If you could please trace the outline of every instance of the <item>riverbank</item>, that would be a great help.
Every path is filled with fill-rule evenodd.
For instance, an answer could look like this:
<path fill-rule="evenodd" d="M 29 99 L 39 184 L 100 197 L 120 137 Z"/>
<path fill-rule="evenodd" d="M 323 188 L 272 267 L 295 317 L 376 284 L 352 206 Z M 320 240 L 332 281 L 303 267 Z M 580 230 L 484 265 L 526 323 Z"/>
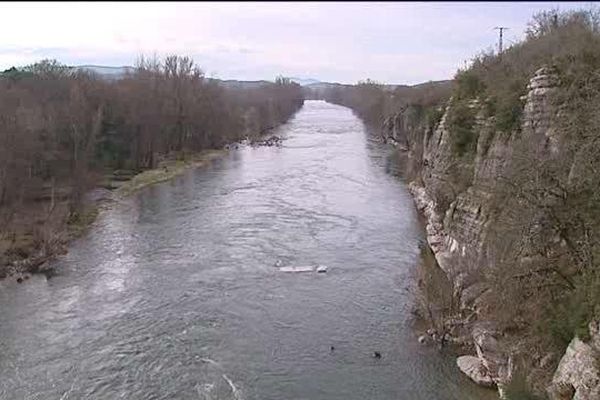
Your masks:
<path fill-rule="evenodd" d="M 68 246 L 71 242 L 85 234 L 100 213 L 102 204 L 106 204 L 107 196 L 91 196 L 79 212 L 69 216 L 65 204 L 53 206 L 53 216 L 56 220 L 52 227 L 41 231 L 36 225 L 40 223 L 34 217 L 30 221 L 30 225 L 11 232 L 5 233 L 0 239 L 0 251 L 6 258 L 0 265 L 0 279 L 13 277 L 20 283 L 28 279 L 32 273 L 49 273 L 48 262 L 60 255 L 66 255 Z M 203 167 L 225 154 L 227 150 L 217 150 L 211 149 L 196 154 L 188 155 L 183 159 L 172 157 L 161 161 L 156 168 L 151 169 L 132 175 L 130 179 L 124 180 L 105 179 L 102 185 L 97 186 L 91 192 L 103 188 L 109 188 L 110 197 L 127 197 L 148 186 L 175 178 L 190 169 Z M 39 209 L 45 206 L 34 205 Z"/>
<path fill-rule="evenodd" d="M 27 221 L 27 225 L 20 226 L 19 229 L 7 229 L 0 239 L 0 250 L 3 258 L 0 264 L 0 279 L 14 277 L 20 283 L 28 278 L 31 273 L 47 273 L 47 262 L 59 255 L 66 254 L 68 244 L 73 240 L 83 235 L 96 218 L 100 210 L 96 203 L 87 204 L 77 213 L 69 216 L 65 204 L 60 204 L 56 207 L 59 211 L 51 211 L 54 222 L 47 227 L 41 226 L 38 219 L 32 218 Z M 42 208 L 45 206 L 33 205 Z"/>
<path fill-rule="evenodd" d="M 180 175 L 189 169 L 203 167 L 215 159 L 222 156 L 228 150 L 208 150 L 190 156 L 185 159 L 171 159 L 161 162 L 156 168 L 144 171 L 138 174 L 134 175 L 132 179 L 126 181 L 114 191 L 119 196 L 128 196 L 150 185 L 166 181 Z"/>

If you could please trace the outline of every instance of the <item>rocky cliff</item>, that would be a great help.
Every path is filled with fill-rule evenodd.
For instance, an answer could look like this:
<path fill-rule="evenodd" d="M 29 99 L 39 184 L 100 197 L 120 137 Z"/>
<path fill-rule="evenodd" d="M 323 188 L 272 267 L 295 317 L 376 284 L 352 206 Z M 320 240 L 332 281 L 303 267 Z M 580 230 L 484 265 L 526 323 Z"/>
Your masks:
<path fill-rule="evenodd" d="M 565 141 L 555 123 L 562 110 L 555 99 L 560 83 L 559 74 L 552 68 L 544 67 L 537 70 L 529 82 L 526 93 L 521 99 L 520 127 L 510 132 L 499 131 L 495 119 L 487 114 L 484 99 L 470 100 L 467 107 L 474 117 L 471 129 L 475 140 L 472 153 L 457 156 L 454 134 L 448 125 L 456 101 L 451 98 L 440 121 L 433 126 L 418 118 L 414 109 L 408 107 L 386 119 L 383 127 L 384 137 L 395 143 L 406 156 L 406 170 L 416 205 L 426 218 L 427 240 L 439 265 L 452 283 L 456 306 L 444 316 L 445 329 L 455 335 L 465 335 L 470 339 L 471 353 L 458 358 L 458 366 L 473 379 L 481 384 L 498 386 L 501 394 L 513 378 L 518 360 L 539 392 L 549 386 L 548 393 L 555 399 L 598 399 L 598 342 L 598 326 L 591 324 L 589 328 L 594 339 L 588 344 L 575 337 L 562 358 L 522 328 L 533 315 L 507 316 L 504 321 L 500 311 L 504 305 L 498 287 L 502 285 L 494 272 L 508 264 L 528 265 L 543 256 L 556 253 L 566 244 L 554 225 L 544 224 L 545 216 L 520 201 L 514 193 L 523 187 L 506 190 L 510 185 L 522 187 L 529 177 L 523 181 L 512 179 L 515 173 L 525 176 L 518 161 L 524 157 L 549 162 L 559 156 Z M 518 223 L 525 218 L 537 221 L 527 224 L 527 234 L 517 234 L 526 226 Z M 528 207 L 534 210 L 527 214 L 522 211 Z M 516 274 L 516 270 L 507 271 L 505 275 Z"/>

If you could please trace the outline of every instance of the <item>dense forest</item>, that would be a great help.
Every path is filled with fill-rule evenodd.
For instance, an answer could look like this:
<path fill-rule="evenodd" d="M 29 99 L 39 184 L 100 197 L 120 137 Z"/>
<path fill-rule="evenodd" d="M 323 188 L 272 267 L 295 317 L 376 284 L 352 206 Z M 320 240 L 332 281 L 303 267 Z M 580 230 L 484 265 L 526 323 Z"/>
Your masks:
<path fill-rule="evenodd" d="M 0 275 L 6 274 L 7 265 L 36 253 L 41 256 L 53 253 L 64 241 L 63 232 L 65 225 L 80 222 L 85 208 L 85 193 L 97 185 L 108 172 L 124 170 L 136 172 L 156 167 L 164 158 L 182 159 L 207 149 L 218 149 L 231 142 L 261 134 L 285 121 L 303 104 L 301 87 L 280 76 L 275 82 L 247 87 L 228 87 L 213 79 L 207 79 L 190 57 L 170 56 L 163 60 L 141 58 L 133 72 L 117 80 L 106 80 L 91 72 L 65 66 L 53 60 L 45 60 L 23 68 L 11 68 L 0 75 L 0 222 Z"/>

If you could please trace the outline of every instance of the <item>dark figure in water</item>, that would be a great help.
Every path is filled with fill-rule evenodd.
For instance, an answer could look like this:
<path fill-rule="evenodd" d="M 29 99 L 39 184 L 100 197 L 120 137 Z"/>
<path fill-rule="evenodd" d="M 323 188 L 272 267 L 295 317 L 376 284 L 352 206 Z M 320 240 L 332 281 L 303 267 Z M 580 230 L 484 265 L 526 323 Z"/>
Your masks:
<path fill-rule="evenodd" d="M 374 357 L 378 359 L 382 359 L 380 358 L 382 357 L 380 352 L 379 351 L 375 351 L 373 354 Z"/>
<path fill-rule="evenodd" d="M 446 344 L 448 340 L 448 335 L 447 333 L 443 333 L 440 338 L 439 347 L 440 350 L 442 350 Z"/>
<path fill-rule="evenodd" d="M 336 349 L 335 348 L 332 344 L 332 346 L 330 346 L 330 352 L 332 352 Z"/>

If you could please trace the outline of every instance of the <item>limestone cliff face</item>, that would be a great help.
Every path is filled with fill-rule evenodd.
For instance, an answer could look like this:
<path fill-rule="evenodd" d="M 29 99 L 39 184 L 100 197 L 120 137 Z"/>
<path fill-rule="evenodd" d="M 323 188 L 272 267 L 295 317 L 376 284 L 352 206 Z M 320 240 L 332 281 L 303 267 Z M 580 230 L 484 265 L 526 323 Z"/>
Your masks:
<path fill-rule="evenodd" d="M 512 372 L 512 356 L 516 351 L 495 328 L 493 319 L 482 317 L 484 309 L 490 305 L 485 295 L 490 290 L 484 278 L 490 253 L 499 251 L 498 238 L 492 236 L 492 227 L 498 217 L 499 203 L 496 190 L 509 165 L 516 141 L 527 143 L 531 152 L 560 152 L 558 133 L 551 124 L 558 111 L 551 100 L 559 85 L 557 74 L 550 68 L 541 68 L 532 77 L 527 88 L 527 94 L 521 98 L 523 106 L 520 132 L 509 134 L 498 132 L 494 127 L 493 121 L 485 117 L 483 108 L 478 101 L 471 101 L 470 106 L 476 115 L 474 129 L 477 133 L 476 153 L 469 159 L 458 158 L 453 150 L 450 132 L 447 126 L 448 112 L 453 103 L 452 98 L 441 120 L 435 128 L 416 126 L 410 107 L 387 119 L 384 124 L 384 135 L 398 143 L 407 156 L 406 168 L 410 181 L 409 188 L 414 197 L 416 205 L 426 218 L 427 240 L 441 268 L 448 276 L 453 284 L 463 318 L 475 321 L 469 328 L 473 346 L 483 368 L 477 371 L 479 375 L 487 375 L 500 389 L 510 380 Z M 570 346 L 554 380 L 567 382 L 575 387 L 582 382 L 589 382 L 591 378 L 581 377 L 581 369 L 571 369 L 580 353 L 588 351 L 577 341 Z M 595 398 L 575 394 L 574 399 Z M 570 373 L 560 372 L 569 369 Z"/>
<path fill-rule="evenodd" d="M 462 258 L 468 258 L 470 262 L 480 260 L 488 248 L 494 245 L 487 240 L 492 211 L 490 198 L 494 195 L 494 189 L 503 175 L 514 146 L 514 138 L 499 133 L 494 130 L 492 123 L 483 117 L 483 111 L 478 111 L 475 128 L 478 132 L 477 148 L 474 160 L 464 161 L 458 160 L 451 147 L 450 133 L 446 127 L 447 112 L 431 136 L 425 134 L 422 148 L 420 182 L 414 182 L 411 186 L 415 195 L 417 186 L 421 186 L 424 190 L 418 192 L 420 197 L 426 196 L 426 199 L 417 199 L 418 203 L 428 202 L 434 211 L 430 224 L 435 231 L 432 244 L 441 259 L 440 266 L 460 285 L 468 272 L 457 266 Z M 541 68 L 531 80 L 528 93 L 525 97 L 522 130 L 520 134 L 531 138 L 532 147 L 545 149 L 547 141 L 551 146 L 556 146 L 555 135 L 549 122 L 556 112 L 550 101 L 551 96 L 556 87 L 556 77 L 548 68 Z M 459 185 L 451 181 L 454 174 L 462 174 L 466 177 Z M 477 110 L 482 107 L 474 100 L 470 106 Z"/>

